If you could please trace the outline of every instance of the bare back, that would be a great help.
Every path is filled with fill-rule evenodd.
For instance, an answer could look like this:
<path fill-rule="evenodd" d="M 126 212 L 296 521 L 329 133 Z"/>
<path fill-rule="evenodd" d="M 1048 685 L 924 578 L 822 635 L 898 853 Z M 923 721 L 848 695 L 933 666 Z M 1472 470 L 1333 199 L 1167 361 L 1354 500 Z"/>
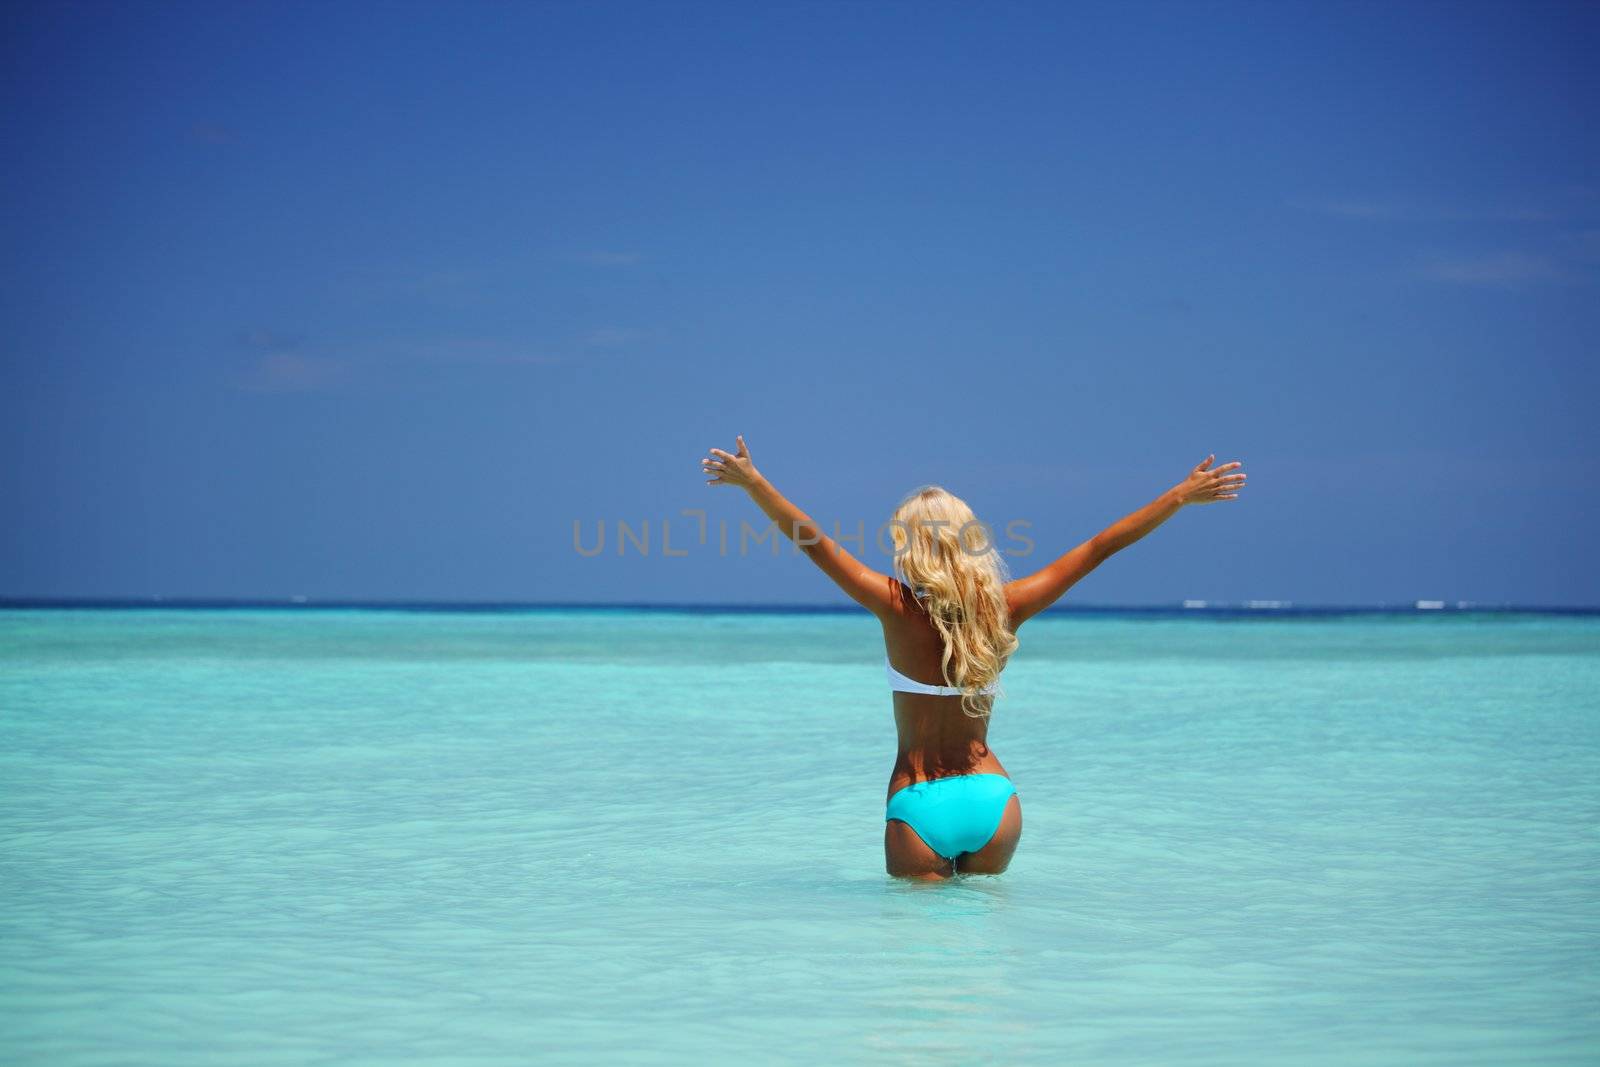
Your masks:
<path fill-rule="evenodd" d="M 1007 773 L 987 744 L 988 718 L 965 715 L 959 697 L 897 692 L 892 693 L 898 739 L 897 754 L 888 789 L 889 795 L 913 782 L 964 774 Z M 894 610 L 880 614 L 886 651 L 891 666 L 912 679 L 934 685 L 947 684 L 942 675 L 943 638 L 904 584 L 892 580 Z"/>

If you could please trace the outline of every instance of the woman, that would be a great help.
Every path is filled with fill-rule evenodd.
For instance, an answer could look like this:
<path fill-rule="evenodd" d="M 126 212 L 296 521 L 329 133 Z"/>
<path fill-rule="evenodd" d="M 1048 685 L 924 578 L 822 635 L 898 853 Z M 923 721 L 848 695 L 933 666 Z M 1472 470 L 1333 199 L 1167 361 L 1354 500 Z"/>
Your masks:
<path fill-rule="evenodd" d="M 936 881 L 958 873 L 998 874 L 1007 868 L 1021 833 L 1020 801 L 1005 769 L 986 744 L 988 718 L 999 675 L 1018 643 L 1015 631 L 1112 554 L 1142 538 L 1186 505 L 1236 499 L 1246 479 L 1237 461 L 1212 469 L 1211 455 L 1170 490 L 1027 578 L 1006 582 L 1004 565 L 987 532 L 964 502 L 938 486 L 921 489 L 902 502 L 891 521 L 895 577 L 881 574 L 852 557 L 758 473 L 741 435 L 735 455 L 713 448 L 701 465 L 711 484 L 742 486 L 754 501 L 832 580 L 882 622 L 898 737 L 898 754 L 888 788 L 885 841 L 887 872 L 892 876 Z"/>

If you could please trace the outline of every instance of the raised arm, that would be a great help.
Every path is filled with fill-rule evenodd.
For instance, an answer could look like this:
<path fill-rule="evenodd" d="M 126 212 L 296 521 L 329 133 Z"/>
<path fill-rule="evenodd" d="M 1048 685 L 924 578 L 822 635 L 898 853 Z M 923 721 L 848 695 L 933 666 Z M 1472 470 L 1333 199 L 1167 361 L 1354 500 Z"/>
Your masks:
<path fill-rule="evenodd" d="M 701 460 L 703 472 L 711 476 L 709 485 L 735 485 L 743 488 L 762 511 L 838 585 L 857 602 L 881 618 L 893 611 L 892 592 L 895 580 L 868 567 L 842 548 L 799 508 L 784 497 L 755 469 L 741 435 L 737 440 L 737 456 L 713 447 L 708 458 Z"/>
<path fill-rule="evenodd" d="M 1235 470 L 1242 464 L 1234 461 L 1211 470 L 1214 454 L 1194 468 L 1184 480 L 1152 501 L 1066 553 L 1036 573 L 1008 584 L 1006 590 L 1013 630 L 1028 618 L 1049 607 L 1070 588 L 1113 554 L 1141 539 L 1167 520 L 1185 505 L 1237 499 L 1247 476 Z"/>

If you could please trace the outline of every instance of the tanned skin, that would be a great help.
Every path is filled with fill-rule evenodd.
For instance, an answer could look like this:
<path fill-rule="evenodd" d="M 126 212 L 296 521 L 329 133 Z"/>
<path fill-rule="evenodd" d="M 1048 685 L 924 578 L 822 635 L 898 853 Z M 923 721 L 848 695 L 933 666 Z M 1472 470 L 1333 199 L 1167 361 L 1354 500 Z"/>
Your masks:
<path fill-rule="evenodd" d="M 826 535 L 810 517 L 776 490 L 757 470 L 741 435 L 734 454 L 713 447 L 701 462 L 710 485 L 737 486 L 848 595 L 880 620 L 890 664 L 910 678 L 942 686 L 942 639 L 921 606 L 899 580 L 868 567 Z M 1236 500 L 1247 479 L 1236 461 L 1213 468 L 1214 454 L 1193 468 L 1182 481 L 1036 572 L 1004 586 L 1011 630 L 1015 632 L 1026 620 L 1044 610 L 1108 558 L 1147 535 L 1187 505 Z M 988 719 L 961 714 L 955 697 L 893 692 L 898 748 L 885 799 L 911 783 L 962 774 L 1008 773 L 986 743 Z M 997 832 L 981 850 L 959 856 L 953 863 L 932 851 L 905 822 L 886 820 L 885 855 L 890 876 L 936 881 L 958 873 L 1001 874 L 1009 864 L 1021 834 L 1020 799 L 1012 795 Z"/>

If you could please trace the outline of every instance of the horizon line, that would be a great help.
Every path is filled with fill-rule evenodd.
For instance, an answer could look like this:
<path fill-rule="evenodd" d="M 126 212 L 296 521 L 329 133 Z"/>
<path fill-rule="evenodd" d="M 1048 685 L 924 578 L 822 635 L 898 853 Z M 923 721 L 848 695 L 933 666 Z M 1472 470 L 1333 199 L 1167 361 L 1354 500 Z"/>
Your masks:
<path fill-rule="evenodd" d="M 550 611 L 624 611 L 707 614 L 853 614 L 865 610 L 852 603 L 826 602 L 762 603 L 658 601 L 558 601 L 393 599 L 282 597 L 171 597 L 160 595 L 141 597 L 33 597 L 0 595 L 0 610 L 356 610 L 453 613 L 504 613 Z M 1217 601 L 1188 599 L 1164 602 L 1056 604 L 1039 614 L 1106 614 L 1129 613 L 1189 615 L 1224 614 L 1439 614 L 1480 612 L 1511 614 L 1600 614 L 1600 605 L 1549 605 L 1494 602 L 1427 600 L 1327 603 L 1268 600 Z"/>

